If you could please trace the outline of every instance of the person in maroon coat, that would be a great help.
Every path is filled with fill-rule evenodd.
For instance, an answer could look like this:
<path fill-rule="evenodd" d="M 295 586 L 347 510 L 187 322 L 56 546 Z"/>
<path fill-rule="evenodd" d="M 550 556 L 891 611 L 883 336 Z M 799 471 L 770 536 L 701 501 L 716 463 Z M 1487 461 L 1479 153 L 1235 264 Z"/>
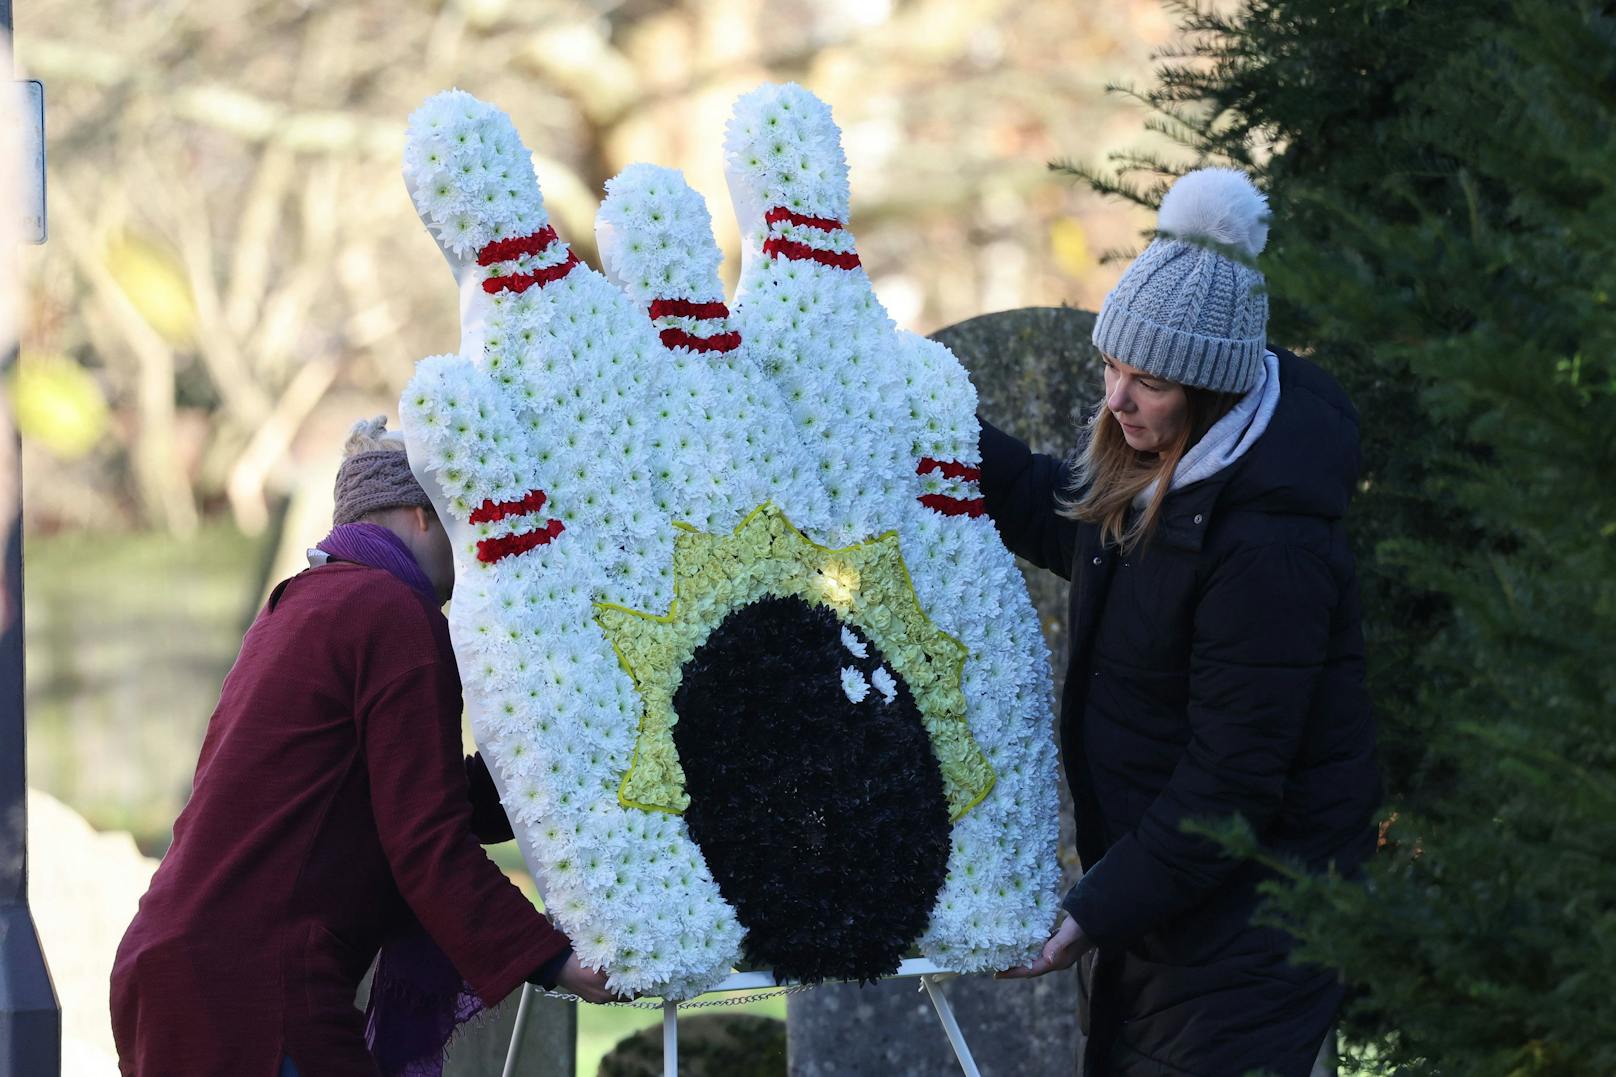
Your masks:
<path fill-rule="evenodd" d="M 310 556 L 317 565 L 278 585 L 246 635 L 205 734 L 190 799 L 174 825 L 174 839 L 119 948 L 111 980 L 112 1022 L 122 1072 L 130 1077 L 346 1077 L 374 1077 L 380 1071 L 366 1047 L 364 1017 L 354 1006 L 358 985 L 383 945 L 423 929 L 483 1005 L 492 1006 L 529 978 L 597 1002 L 609 999 L 605 971 L 582 969 L 567 942 L 487 857 L 474 834 L 474 820 L 486 837 L 510 834 L 481 758 L 462 756 L 460 684 L 442 606 L 453 584 L 449 542 L 396 439 L 378 420 L 357 425 L 337 480 L 333 531 Z"/>

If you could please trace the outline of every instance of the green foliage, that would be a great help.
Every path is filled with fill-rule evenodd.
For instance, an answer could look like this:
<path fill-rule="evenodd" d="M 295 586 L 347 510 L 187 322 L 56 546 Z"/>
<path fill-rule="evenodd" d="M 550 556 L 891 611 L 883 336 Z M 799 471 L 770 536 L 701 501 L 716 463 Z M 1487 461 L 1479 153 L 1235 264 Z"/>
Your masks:
<path fill-rule="evenodd" d="M 693 1077 L 783 1077 L 786 1073 L 786 1026 L 783 1020 L 748 1014 L 729 1013 L 688 1016 L 680 1018 L 678 1053 L 679 1072 Z M 664 1072 L 661 1026 L 642 1029 L 623 1040 L 600 1062 L 599 1077 L 656 1077 Z"/>
<path fill-rule="evenodd" d="M 1363 413 L 1365 485 L 1353 509 L 1384 767 L 1399 820 L 1365 885 L 1293 874 L 1273 889 L 1273 914 L 1297 932 L 1303 956 L 1339 967 L 1356 989 L 1348 1026 L 1366 1072 L 1485 1074 L 1616 1073 L 1616 1004 L 1607 981 L 1616 964 L 1616 434 L 1616 23 L 1611 6 L 1591 0 L 1364 0 L 1250 0 L 1233 15 L 1183 8 L 1192 43 L 1141 97 L 1200 162 L 1234 163 L 1258 173 L 1269 191 L 1276 225 L 1262 264 L 1274 295 L 1272 337 L 1309 352 L 1340 379 Z M 1102 189 L 1152 202 L 1163 188 L 1128 179 L 1172 172 L 1158 159 L 1123 158 L 1121 180 L 1076 170 Z"/>

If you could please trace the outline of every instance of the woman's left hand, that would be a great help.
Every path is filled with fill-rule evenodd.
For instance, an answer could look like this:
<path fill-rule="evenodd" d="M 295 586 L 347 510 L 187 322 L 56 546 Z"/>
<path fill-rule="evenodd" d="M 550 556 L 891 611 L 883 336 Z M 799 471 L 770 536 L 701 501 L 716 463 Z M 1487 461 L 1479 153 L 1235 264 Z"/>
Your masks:
<path fill-rule="evenodd" d="M 1088 950 L 1094 945 L 1084 934 L 1075 920 L 1068 915 L 1054 933 L 1045 943 L 1040 954 L 1030 966 L 1017 966 L 995 974 L 995 978 L 1008 979 L 1037 977 L 1053 971 L 1069 968 Z"/>

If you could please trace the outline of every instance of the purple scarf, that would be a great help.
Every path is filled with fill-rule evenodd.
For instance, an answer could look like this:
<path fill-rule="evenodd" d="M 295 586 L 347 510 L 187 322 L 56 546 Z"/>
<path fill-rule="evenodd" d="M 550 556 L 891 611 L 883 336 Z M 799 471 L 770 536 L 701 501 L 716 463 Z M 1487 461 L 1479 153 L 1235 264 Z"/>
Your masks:
<path fill-rule="evenodd" d="M 459 1027 L 484 1011 L 486 1006 L 417 921 L 385 942 L 377 962 L 366 1007 L 366 1043 L 382 1077 L 442 1077 L 445 1049 Z"/>
<path fill-rule="evenodd" d="M 338 525 L 315 547 L 326 553 L 330 559 L 356 563 L 385 570 L 421 593 L 437 604 L 437 592 L 409 548 L 393 531 L 379 525 L 361 522 Z"/>
<path fill-rule="evenodd" d="M 367 1004 L 366 1043 L 383 1077 L 442 1077 L 445 1048 L 458 1027 L 484 1010 L 484 1005 L 419 923 L 414 921 L 384 944 L 377 962 Z M 373 523 L 338 524 L 316 547 L 331 559 L 351 562 L 385 570 L 438 605 L 435 589 L 406 544 L 394 532 Z"/>

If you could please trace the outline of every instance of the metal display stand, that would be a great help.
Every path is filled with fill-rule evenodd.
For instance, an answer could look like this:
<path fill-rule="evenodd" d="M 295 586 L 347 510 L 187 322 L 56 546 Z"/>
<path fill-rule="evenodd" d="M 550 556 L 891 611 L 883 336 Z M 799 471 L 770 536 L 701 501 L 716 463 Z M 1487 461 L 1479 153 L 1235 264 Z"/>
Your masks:
<path fill-rule="evenodd" d="M 884 979 L 918 978 L 922 987 L 928 994 L 965 1077 L 980 1077 L 979 1071 L 940 984 L 942 979 L 955 974 L 940 968 L 928 959 L 908 959 L 901 962 L 898 972 Z M 531 985 L 523 984 L 502 1077 L 516 1077 L 521 1042 L 532 996 L 543 993 Z M 678 1002 L 661 1003 L 663 1033 L 664 1077 L 678 1077 Z M 705 994 L 719 994 L 782 987 L 805 988 L 788 981 L 778 984 L 768 972 L 733 973 Z M 575 998 L 567 994 L 552 997 Z"/>

